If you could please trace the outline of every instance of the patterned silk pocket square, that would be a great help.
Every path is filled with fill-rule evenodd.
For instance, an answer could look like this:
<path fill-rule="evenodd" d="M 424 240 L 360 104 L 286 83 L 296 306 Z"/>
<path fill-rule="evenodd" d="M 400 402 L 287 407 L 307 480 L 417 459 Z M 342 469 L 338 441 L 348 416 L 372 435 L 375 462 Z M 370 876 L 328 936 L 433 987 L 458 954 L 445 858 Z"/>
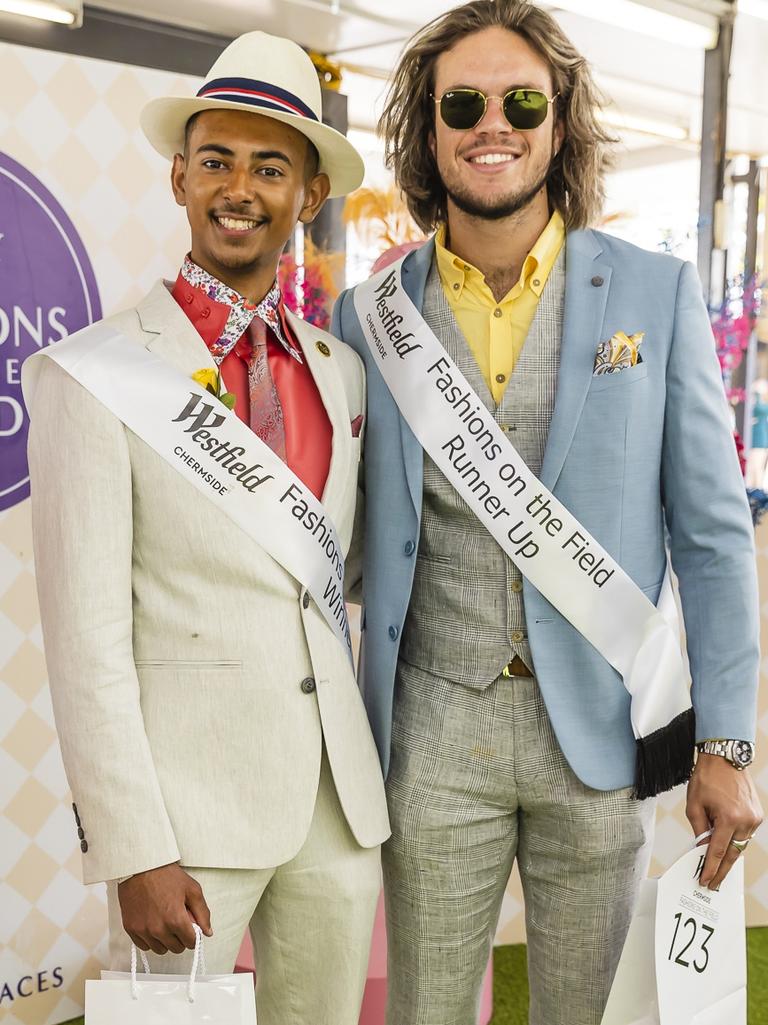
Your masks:
<path fill-rule="evenodd" d="M 360 438 L 364 418 L 362 414 L 360 414 L 351 421 L 351 432 L 353 438 Z"/>
<path fill-rule="evenodd" d="M 644 338 L 644 332 L 640 332 L 630 335 L 620 331 L 615 333 L 609 341 L 601 342 L 597 349 L 593 371 L 593 376 L 618 373 L 643 361 L 639 351 L 640 346 Z"/>

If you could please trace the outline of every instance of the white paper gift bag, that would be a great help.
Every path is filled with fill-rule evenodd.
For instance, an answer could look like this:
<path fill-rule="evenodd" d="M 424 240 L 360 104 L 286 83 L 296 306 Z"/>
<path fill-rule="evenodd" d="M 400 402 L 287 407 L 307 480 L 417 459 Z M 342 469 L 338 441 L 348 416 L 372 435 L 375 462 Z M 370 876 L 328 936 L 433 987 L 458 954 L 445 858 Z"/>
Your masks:
<path fill-rule="evenodd" d="M 746 1025 L 746 941 L 743 888 L 744 880 L 743 857 L 738 860 L 717 892 L 700 887 L 698 880 L 707 846 L 698 847 L 688 852 L 659 879 L 644 882 L 601 1025 Z"/>
<path fill-rule="evenodd" d="M 190 975 L 150 975 L 146 956 L 141 952 L 145 973 L 137 975 L 137 950 L 132 947 L 131 972 L 102 971 L 100 980 L 87 980 L 85 987 L 85 1025 L 257 1025 L 252 974 L 248 973 L 225 975 L 206 975 L 202 951 L 202 933 L 196 925 L 195 955 Z"/>

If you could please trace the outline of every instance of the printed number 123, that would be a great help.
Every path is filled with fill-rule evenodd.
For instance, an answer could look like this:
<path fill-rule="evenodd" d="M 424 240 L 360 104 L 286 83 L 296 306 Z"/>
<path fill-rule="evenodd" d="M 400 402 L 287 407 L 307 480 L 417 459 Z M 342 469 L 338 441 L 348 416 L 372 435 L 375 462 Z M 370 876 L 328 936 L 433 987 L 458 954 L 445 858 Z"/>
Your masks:
<path fill-rule="evenodd" d="M 709 963 L 709 955 L 708 944 L 715 932 L 714 928 L 696 921 L 693 917 L 689 917 L 682 923 L 682 913 L 678 913 L 674 916 L 676 923 L 674 933 L 668 956 L 668 960 L 687 968 L 692 966 L 697 973 L 704 973 Z M 694 960 L 685 960 L 685 956 L 696 941 L 700 928 L 705 934 L 704 939 L 699 941 Z M 680 932 L 680 942 L 685 945 L 675 953 L 675 948 L 678 936 Z M 698 962 L 703 954 L 703 963 Z"/>

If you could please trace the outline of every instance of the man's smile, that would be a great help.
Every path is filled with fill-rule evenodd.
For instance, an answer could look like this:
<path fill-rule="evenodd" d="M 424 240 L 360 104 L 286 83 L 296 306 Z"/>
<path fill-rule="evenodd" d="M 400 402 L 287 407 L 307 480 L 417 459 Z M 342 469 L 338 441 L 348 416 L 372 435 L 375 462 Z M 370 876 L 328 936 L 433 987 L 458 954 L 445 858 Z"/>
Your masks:
<path fill-rule="evenodd" d="M 257 219 L 227 214 L 218 215 L 214 214 L 212 218 L 217 227 L 226 234 L 232 236 L 244 236 L 255 231 L 268 222 L 264 219 Z"/>

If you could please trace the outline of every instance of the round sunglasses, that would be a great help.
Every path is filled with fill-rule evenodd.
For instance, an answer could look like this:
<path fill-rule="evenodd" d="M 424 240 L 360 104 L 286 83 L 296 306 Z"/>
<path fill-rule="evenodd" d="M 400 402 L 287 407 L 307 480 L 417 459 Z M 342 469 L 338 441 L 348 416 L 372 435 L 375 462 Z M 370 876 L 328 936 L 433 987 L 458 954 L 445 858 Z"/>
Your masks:
<path fill-rule="evenodd" d="M 455 130 L 468 130 L 476 126 L 484 117 L 489 99 L 496 99 L 500 101 L 504 116 L 512 128 L 518 131 L 530 131 L 540 126 L 546 119 L 549 107 L 559 95 L 559 92 L 549 99 L 543 91 L 523 88 L 512 89 L 503 96 L 488 96 L 479 90 L 468 88 L 458 88 L 445 91 L 441 97 L 432 97 L 439 106 L 441 118 L 448 127 Z"/>

